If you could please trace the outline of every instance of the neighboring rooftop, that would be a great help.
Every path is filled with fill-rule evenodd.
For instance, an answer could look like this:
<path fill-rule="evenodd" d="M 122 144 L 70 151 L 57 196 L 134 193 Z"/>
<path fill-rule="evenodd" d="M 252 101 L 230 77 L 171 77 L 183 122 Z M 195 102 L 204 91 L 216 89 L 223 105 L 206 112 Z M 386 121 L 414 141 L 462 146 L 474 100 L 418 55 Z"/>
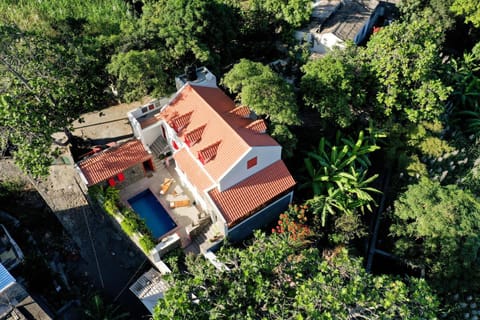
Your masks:
<path fill-rule="evenodd" d="M 338 8 L 340 6 L 341 0 L 314 0 L 312 6 L 312 11 L 311 18 L 307 26 L 301 30 L 306 31 L 320 29 L 321 26 Z"/>
<path fill-rule="evenodd" d="M 15 279 L 0 262 L 0 318 L 8 320 L 28 319 L 29 320 L 50 320 L 52 319 L 36 302 L 21 285 L 17 283 Z"/>
<path fill-rule="evenodd" d="M 353 40 L 363 26 L 364 26 L 379 3 L 379 0 L 350 0 L 348 1 L 342 1 L 338 9 L 322 24 L 320 32 L 323 33 L 332 33 L 342 40 Z"/>
<path fill-rule="evenodd" d="M 137 164 L 151 159 L 152 155 L 146 151 L 141 141 L 136 139 L 134 139 L 110 148 L 93 155 L 86 159 L 79 162 L 77 165 L 81 171 L 87 182 L 87 186 L 91 186 L 108 179 L 116 175 Z"/>

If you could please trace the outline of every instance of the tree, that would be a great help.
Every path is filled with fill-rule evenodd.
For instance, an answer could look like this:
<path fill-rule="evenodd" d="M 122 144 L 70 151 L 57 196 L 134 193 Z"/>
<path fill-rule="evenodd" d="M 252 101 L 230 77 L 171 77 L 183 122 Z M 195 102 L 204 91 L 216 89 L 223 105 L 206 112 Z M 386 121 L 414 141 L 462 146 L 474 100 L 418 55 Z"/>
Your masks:
<path fill-rule="evenodd" d="M 230 271 L 219 271 L 201 257 L 187 257 L 188 272 L 167 275 L 171 286 L 165 293 L 164 298 L 159 300 L 154 312 L 154 319 L 353 319 L 376 318 L 382 319 L 407 318 L 417 319 L 434 317 L 438 310 L 438 300 L 424 281 L 411 278 L 402 280 L 388 276 L 374 276 L 365 272 L 359 259 L 350 257 L 343 248 L 323 255 L 318 248 L 305 248 L 299 245 L 303 242 L 292 241 L 290 237 L 274 234 L 268 237 L 258 232 L 253 243 L 245 249 L 223 248 L 217 253 L 219 261 L 224 261 L 229 267 Z"/>
<path fill-rule="evenodd" d="M 307 0 L 295 0 L 291 1 L 271 0 L 250 0 L 250 6 L 254 8 L 260 8 L 264 10 L 274 16 L 277 21 L 285 22 L 291 27 L 295 28 L 300 27 L 303 23 L 307 22 L 310 18 L 312 7 L 311 1 Z"/>
<path fill-rule="evenodd" d="M 396 252 L 415 265 L 425 269 L 427 278 L 431 280 L 441 290 L 457 289 L 462 291 L 469 289 L 478 289 L 478 276 L 480 269 L 480 261 L 478 257 L 478 248 L 480 248 L 480 202 L 469 192 L 461 189 L 454 185 L 442 186 L 437 182 L 424 178 L 414 185 L 410 185 L 405 193 L 395 202 L 393 215 L 394 223 L 389 230 L 396 239 Z"/>
<path fill-rule="evenodd" d="M 242 104 L 247 106 L 259 116 L 263 117 L 271 122 L 273 128 L 270 128 L 270 133 L 284 145 L 284 149 L 290 154 L 294 146 L 293 134 L 289 131 L 288 126 L 299 125 L 300 121 L 298 117 L 298 107 L 296 103 L 296 98 L 292 86 L 266 66 L 259 63 L 243 59 L 235 65 L 222 79 L 221 84 L 225 86 L 233 93 L 237 93 L 237 98 Z"/>
<path fill-rule="evenodd" d="M 462 15 L 465 17 L 465 21 L 472 23 L 476 28 L 480 27 L 480 9 L 477 2 L 466 0 L 454 0 L 451 9 L 454 13 L 458 15 Z"/>
<path fill-rule="evenodd" d="M 363 62 L 358 60 L 358 54 L 354 47 L 348 47 L 344 50 L 337 49 L 331 52 L 321 59 L 311 60 L 301 68 L 304 73 L 301 79 L 301 86 L 305 103 L 319 111 L 321 117 L 332 121 L 338 126 L 342 128 L 349 127 L 359 115 L 368 111 L 368 106 L 367 102 L 369 99 L 368 87 L 373 87 L 368 83 L 372 82 L 372 76 L 368 74 L 368 70 Z"/>
<path fill-rule="evenodd" d="M 163 59 L 159 53 L 154 50 L 145 50 L 141 51 L 131 50 L 125 53 L 120 53 L 112 57 L 110 64 L 107 67 L 108 72 L 116 78 L 116 87 L 122 97 L 129 102 L 136 100 L 147 95 L 158 96 L 163 96 L 170 92 L 173 86 L 167 86 L 168 80 L 168 76 L 164 71 Z"/>
<path fill-rule="evenodd" d="M 25 171 L 37 175 L 47 174 L 49 164 L 51 163 L 50 148 L 52 140 L 51 135 L 55 132 L 67 129 L 72 121 L 85 112 L 90 111 L 104 104 L 109 97 L 104 92 L 105 84 L 102 78 L 103 73 L 98 71 L 103 63 L 95 57 L 96 47 L 94 43 L 90 45 L 61 37 L 57 39 L 31 33 L 22 32 L 17 26 L 0 25 L 0 76 L 2 80 L 0 94 L 0 126 L 3 139 L 10 141 L 18 148 L 14 155 L 17 164 Z"/>
<path fill-rule="evenodd" d="M 395 116 L 397 120 L 407 120 L 415 123 L 422 120 L 435 120 L 444 110 L 444 103 L 451 92 L 451 88 L 447 86 L 441 81 L 439 71 L 443 69 L 437 42 L 440 30 L 425 19 L 420 19 L 410 22 L 394 23 L 373 35 L 367 44 L 367 48 L 361 52 L 369 62 L 370 68 L 378 82 L 377 102 L 387 116 Z"/>
<path fill-rule="evenodd" d="M 399 8 L 404 21 L 411 22 L 421 19 L 427 19 L 429 23 L 434 25 L 442 30 L 442 33 L 448 31 L 454 26 L 455 18 L 450 10 L 450 8 L 454 0 L 404 0 L 399 3 Z"/>

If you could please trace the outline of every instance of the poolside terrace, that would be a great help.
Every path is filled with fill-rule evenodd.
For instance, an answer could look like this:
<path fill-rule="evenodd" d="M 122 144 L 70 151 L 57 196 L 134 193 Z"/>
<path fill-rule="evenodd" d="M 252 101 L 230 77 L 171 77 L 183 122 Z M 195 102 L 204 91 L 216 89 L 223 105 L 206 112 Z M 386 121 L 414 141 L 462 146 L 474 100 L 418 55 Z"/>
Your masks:
<path fill-rule="evenodd" d="M 209 215 L 204 212 L 200 207 L 196 205 L 190 192 L 179 183 L 180 179 L 175 170 L 175 165 L 172 158 L 168 163 L 155 154 L 154 159 L 155 171 L 148 172 L 146 176 L 141 167 L 134 167 L 124 172 L 126 180 L 116 185 L 120 190 L 120 197 L 122 202 L 128 206 L 127 200 L 147 189 L 150 189 L 157 199 L 178 226 L 165 234 L 162 238 L 164 239 L 174 234 L 178 235 L 180 239 L 180 245 L 187 252 L 191 252 L 197 254 L 205 252 L 212 246 L 215 241 L 212 241 L 217 230 L 221 230 L 220 226 L 212 225 Z M 160 192 L 165 179 L 174 179 L 163 196 Z M 175 201 L 182 201 L 187 199 L 190 204 L 172 208 L 171 203 Z"/>

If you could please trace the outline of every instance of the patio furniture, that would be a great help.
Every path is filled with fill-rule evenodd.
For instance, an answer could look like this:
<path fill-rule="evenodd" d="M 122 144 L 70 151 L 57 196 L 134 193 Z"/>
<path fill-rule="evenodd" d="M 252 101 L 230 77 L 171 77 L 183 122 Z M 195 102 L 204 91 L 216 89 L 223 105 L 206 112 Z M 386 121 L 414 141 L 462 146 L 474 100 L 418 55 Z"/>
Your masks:
<path fill-rule="evenodd" d="M 160 188 L 160 194 L 162 195 L 166 194 L 166 193 L 173 182 L 174 180 L 171 178 L 165 178 L 165 179 Z"/>
<path fill-rule="evenodd" d="M 124 172 L 123 174 L 122 172 L 118 174 L 117 177 L 119 182 L 123 182 L 125 179 L 125 177 Z"/>
<path fill-rule="evenodd" d="M 190 200 L 188 199 L 184 200 L 182 200 L 172 201 L 170 202 L 170 206 L 171 208 L 175 208 L 189 206 L 190 204 Z"/>
<path fill-rule="evenodd" d="M 116 183 L 114 178 L 109 178 L 108 180 L 108 184 L 112 187 L 113 187 L 117 184 Z"/>

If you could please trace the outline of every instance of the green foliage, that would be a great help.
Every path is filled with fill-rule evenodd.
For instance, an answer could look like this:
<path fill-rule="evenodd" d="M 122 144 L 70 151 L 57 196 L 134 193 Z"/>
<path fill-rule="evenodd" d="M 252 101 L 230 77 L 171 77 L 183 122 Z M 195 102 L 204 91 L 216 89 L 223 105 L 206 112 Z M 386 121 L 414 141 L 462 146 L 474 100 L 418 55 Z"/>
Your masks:
<path fill-rule="evenodd" d="M 272 123 L 290 125 L 297 125 L 301 123 L 297 116 L 298 110 L 295 96 L 293 91 L 293 87 L 272 71 L 269 67 L 257 62 L 242 59 L 222 79 L 221 84 L 226 86 L 232 93 L 236 93 L 238 99 L 242 104 L 250 107 L 258 116 L 267 116 Z"/>
<path fill-rule="evenodd" d="M 87 302 L 83 311 L 83 315 L 85 316 L 85 319 L 98 320 L 100 319 L 105 320 L 114 320 L 129 319 L 130 317 L 129 313 L 119 311 L 120 306 L 111 304 L 106 304 L 103 299 L 99 294 L 94 294 Z"/>
<path fill-rule="evenodd" d="M 58 29 L 59 25 L 64 21 L 69 20 L 85 21 L 83 29 L 90 34 L 101 34 L 106 35 L 114 33 L 118 33 L 120 22 L 131 18 L 126 2 L 121 0 L 107 0 L 103 1 L 93 0 L 57 0 L 41 1 L 31 0 L 13 1 L 7 0 L 0 2 L 0 21 L 10 24 L 17 24 L 23 30 L 32 30 L 42 33 L 54 34 Z"/>
<path fill-rule="evenodd" d="M 369 74 L 365 64 L 359 61 L 357 52 L 354 47 L 347 47 L 343 52 L 338 49 L 331 52 L 321 59 L 312 60 L 302 67 L 303 75 L 301 81 L 301 86 L 303 93 L 303 98 L 306 104 L 318 110 L 321 117 L 334 121 L 336 125 L 342 128 L 349 127 L 361 113 L 366 111 L 367 93 L 372 78 Z"/>
<path fill-rule="evenodd" d="M 395 222 L 391 227 L 392 235 L 397 238 L 396 245 L 397 252 L 415 265 L 426 269 L 426 275 L 440 290 L 447 290 L 456 289 L 460 290 L 477 289 L 478 277 L 480 264 L 478 260 L 477 253 L 480 246 L 480 203 L 470 192 L 460 189 L 454 185 L 442 186 L 437 182 L 433 182 L 425 178 L 417 184 L 409 186 L 407 191 L 395 202 L 394 218 Z"/>
<path fill-rule="evenodd" d="M 163 96 L 169 92 L 170 87 L 165 86 L 168 81 L 168 77 L 164 71 L 163 58 L 154 50 L 145 50 L 143 51 L 131 50 L 125 53 L 120 53 L 113 56 L 110 63 L 107 67 L 108 72 L 116 78 L 116 87 L 122 97 L 128 102 L 139 99 L 149 94 L 156 96 Z"/>
<path fill-rule="evenodd" d="M 393 114 L 399 119 L 405 119 L 415 123 L 424 120 L 435 120 L 443 111 L 443 104 L 451 92 L 451 88 L 445 85 L 439 77 L 439 71 L 443 67 L 438 53 L 439 47 L 436 41 L 440 31 L 436 26 L 431 24 L 425 19 L 419 19 L 406 23 L 394 23 L 373 35 L 365 50 L 360 51 L 369 61 L 370 67 L 378 82 L 377 103 L 384 108 L 384 112 L 388 116 Z"/>
<path fill-rule="evenodd" d="M 93 110 L 105 102 L 108 96 L 103 93 L 104 84 L 102 79 L 101 62 L 96 56 L 96 45 L 75 37 L 66 40 L 62 34 L 56 38 L 22 32 L 17 26 L 0 24 L 0 77 L 2 78 L 0 100 L 0 125 L 2 138 L 11 141 L 17 148 L 14 157 L 17 164 L 25 171 L 35 175 L 44 175 L 48 173 L 48 168 L 52 161 L 50 148 L 52 141 L 51 135 L 55 132 L 62 131 L 69 127 L 70 123 L 82 113 Z"/>
<path fill-rule="evenodd" d="M 336 241 L 347 241 L 364 234 L 363 227 L 358 217 L 343 217 L 344 215 L 358 216 L 358 211 L 362 213 L 366 210 L 372 211 L 372 206 L 375 202 L 372 194 L 381 192 L 369 186 L 378 176 L 377 174 L 367 178 L 367 168 L 370 164 L 368 154 L 380 148 L 371 142 L 370 137 L 365 137 L 362 130 L 356 141 L 343 137 L 337 132 L 336 144 L 333 145 L 322 137 L 317 150 L 308 153 L 308 158 L 303 159 L 309 176 L 309 181 L 301 187 L 311 186 L 313 193 L 313 198 L 306 201 L 311 211 L 317 218 L 315 222 L 315 227 L 332 231 L 329 236 L 332 243 L 339 243 Z"/>
<path fill-rule="evenodd" d="M 407 174 L 411 177 L 417 177 L 415 178 L 424 177 L 428 177 L 428 173 L 426 164 L 422 163 L 417 155 L 416 156 L 415 154 L 410 157 L 409 158 L 408 164 L 406 168 Z"/>
<path fill-rule="evenodd" d="M 131 237 L 136 233 L 140 234 L 139 244 L 146 254 L 149 254 L 151 249 L 155 248 L 156 240 L 142 218 L 130 208 L 124 206 L 120 201 L 120 190 L 113 187 L 108 187 L 104 190 L 99 186 L 94 186 L 89 188 L 89 194 L 98 200 L 106 212 L 113 217 L 120 218 L 121 219 L 120 226 L 127 235 Z"/>
<path fill-rule="evenodd" d="M 459 15 L 464 16 L 466 22 L 471 22 L 476 28 L 480 27 L 480 9 L 478 5 L 475 1 L 463 0 L 454 0 L 451 9 L 455 14 Z"/>
<path fill-rule="evenodd" d="M 455 0 L 403 0 L 399 3 L 399 7 L 403 20 L 410 22 L 421 19 L 426 19 L 431 24 L 439 28 L 444 32 L 449 30 L 454 26 L 455 18 L 450 10 L 450 7 Z"/>
<path fill-rule="evenodd" d="M 0 181 L 0 200 L 7 200 L 7 199 L 16 197 L 25 187 L 25 183 L 20 181 L 21 180 L 12 180 L 8 181 Z"/>
<path fill-rule="evenodd" d="M 271 123 L 270 130 L 270 134 L 280 142 L 283 146 L 285 155 L 291 156 L 295 147 L 296 139 L 287 126 L 299 125 L 300 121 L 298 117 L 298 108 L 295 95 L 293 90 L 293 86 L 289 84 L 283 79 L 272 71 L 269 67 L 256 62 L 243 59 L 235 65 L 222 79 L 221 84 L 225 86 L 233 93 L 237 93 L 237 98 L 242 104 L 247 106 L 259 116 L 267 118 Z"/>
<path fill-rule="evenodd" d="M 435 318 L 439 305 L 438 301 L 424 280 L 410 279 L 404 281 L 387 276 L 374 276 L 365 272 L 359 259 L 349 257 L 346 250 L 340 249 L 327 254 L 325 259 L 317 248 L 303 248 L 294 245 L 288 237 L 274 234 L 269 237 L 257 232 L 253 243 L 245 249 L 238 249 L 231 247 L 223 248 L 217 253 L 218 259 L 230 265 L 230 271 L 219 271 L 201 257 L 187 257 L 188 272 L 168 275 L 171 287 L 166 291 L 164 298 L 159 300 L 154 312 L 154 319 L 352 319 L 356 318 L 405 319 Z"/>
<path fill-rule="evenodd" d="M 312 9 L 311 1 L 307 0 L 292 0 L 288 1 L 274 0 L 250 0 L 250 5 L 258 10 L 259 9 L 263 9 L 268 13 L 274 16 L 277 21 L 284 21 L 290 26 L 294 28 L 300 27 L 305 22 L 309 21 Z"/>
<path fill-rule="evenodd" d="M 155 248 L 155 242 L 151 235 L 150 235 L 146 234 L 148 235 L 143 235 L 139 240 L 139 244 L 140 246 L 146 254 L 149 254 L 152 249 Z"/>

